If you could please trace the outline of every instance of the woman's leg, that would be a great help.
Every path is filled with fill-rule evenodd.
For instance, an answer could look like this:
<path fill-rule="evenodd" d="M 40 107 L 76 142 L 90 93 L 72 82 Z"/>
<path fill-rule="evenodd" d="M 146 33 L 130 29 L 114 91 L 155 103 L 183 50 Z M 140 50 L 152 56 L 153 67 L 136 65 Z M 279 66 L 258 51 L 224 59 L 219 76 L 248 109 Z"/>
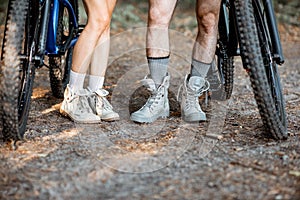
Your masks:
<path fill-rule="evenodd" d="M 72 66 L 70 80 L 70 88 L 81 89 L 83 86 L 84 78 L 87 71 L 90 65 L 92 56 L 97 45 L 99 41 L 103 40 L 107 37 L 107 33 L 109 29 L 112 13 L 116 3 L 116 0 L 85 0 L 84 3 L 88 18 L 87 23 L 78 40 L 75 45 L 73 55 L 72 62 Z M 107 46 L 98 49 L 104 49 L 105 55 L 103 60 L 107 60 L 108 54 L 109 45 Z M 97 71 L 95 68 L 93 71 Z"/>
<path fill-rule="evenodd" d="M 97 44 L 101 37 L 105 31 L 109 29 L 112 12 L 115 5 L 115 0 L 85 0 L 84 3 L 88 18 L 87 23 L 76 44 L 74 48 L 73 56 L 72 61 L 72 66 L 70 76 L 70 80 L 69 84 L 65 90 L 64 99 L 60 108 L 60 112 L 65 115 L 71 118 L 74 122 L 89 123 L 99 123 L 101 120 L 99 115 L 95 111 L 95 105 L 92 105 L 89 103 L 94 102 L 89 92 L 85 90 L 82 90 L 85 77 L 85 75 L 91 62 L 91 59 Z M 108 55 L 103 57 L 107 57 Z"/>
<path fill-rule="evenodd" d="M 95 99 L 90 102 L 96 102 L 90 107 L 94 108 L 95 113 L 100 116 L 103 121 L 114 121 L 119 119 L 119 115 L 115 112 L 110 104 L 106 98 L 108 92 L 102 89 L 104 81 L 105 73 L 107 68 L 109 52 L 110 44 L 110 28 L 104 31 L 100 38 L 98 42 L 91 60 L 88 87 L 89 90 L 93 95 Z"/>
<path fill-rule="evenodd" d="M 89 82 L 88 87 L 89 91 L 93 94 L 91 98 L 94 98 L 90 102 L 91 107 L 97 115 L 101 117 L 102 120 L 107 121 L 114 121 L 119 119 L 119 115 L 115 112 L 110 104 L 106 98 L 106 96 L 109 93 L 103 89 L 102 90 L 105 75 L 108 63 L 109 52 L 110 46 L 110 26 L 107 26 L 100 36 L 98 40 L 92 56 L 91 58 L 90 67 Z M 106 5 L 109 17 L 111 20 L 113 10 L 116 4 L 116 0 L 107 0 Z"/>
<path fill-rule="evenodd" d="M 108 27 L 103 33 L 99 39 L 91 59 L 90 68 L 89 80 L 88 87 L 93 91 L 103 87 L 104 79 L 108 63 L 109 52 L 110 46 L 110 28 Z"/>
<path fill-rule="evenodd" d="M 106 0 L 107 5 L 106 5 L 109 17 L 109 24 L 98 39 L 97 44 L 95 48 L 94 53 L 92 57 L 90 68 L 90 73 L 91 75 L 100 76 L 104 76 L 106 71 L 109 53 L 110 45 L 110 22 L 114 8 L 116 4 L 116 0 Z"/>

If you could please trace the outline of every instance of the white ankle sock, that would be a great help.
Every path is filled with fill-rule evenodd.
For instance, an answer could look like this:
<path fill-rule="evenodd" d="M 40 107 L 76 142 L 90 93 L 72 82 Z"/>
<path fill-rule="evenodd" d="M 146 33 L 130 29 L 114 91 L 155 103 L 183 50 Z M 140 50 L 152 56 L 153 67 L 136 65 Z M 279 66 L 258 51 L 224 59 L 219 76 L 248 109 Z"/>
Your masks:
<path fill-rule="evenodd" d="M 101 76 L 89 75 L 89 82 L 88 86 L 91 91 L 96 91 L 98 89 L 103 87 L 104 81 L 104 77 Z"/>
<path fill-rule="evenodd" d="M 69 86 L 73 92 L 78 93 L 81 89 L 82 91 L 84 83 L 85 75 L 87 74 L 83 74 L 75 72 L 71 70 L 70 73 L 70 77 Z"/>

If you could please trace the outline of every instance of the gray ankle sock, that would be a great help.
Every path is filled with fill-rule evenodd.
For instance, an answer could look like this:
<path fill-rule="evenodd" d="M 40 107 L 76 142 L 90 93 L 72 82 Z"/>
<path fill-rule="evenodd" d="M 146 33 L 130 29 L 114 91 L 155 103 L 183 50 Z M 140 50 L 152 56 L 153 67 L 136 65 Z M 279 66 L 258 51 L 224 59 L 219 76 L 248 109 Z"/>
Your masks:
<path fill-rule="evenodd" d="M 151 77 L 155 83 L 157 87 L 161 85 L 165 76 L 166 76 L 167 72 L 168 65 L 169 61 L 169 56 L 165 57 L 163 57 L 157 58 L 147 57 L 148 60 L 148 64 L 150 72 Z"/>
<path fill-rule="evenodd" d="M 205 78 L 210 68 L 212 63 L 204 63 L 200 61 L 193 59 L 192 58 L 191 70 L 190 72 L 191 76 L 199 76 Z"/>

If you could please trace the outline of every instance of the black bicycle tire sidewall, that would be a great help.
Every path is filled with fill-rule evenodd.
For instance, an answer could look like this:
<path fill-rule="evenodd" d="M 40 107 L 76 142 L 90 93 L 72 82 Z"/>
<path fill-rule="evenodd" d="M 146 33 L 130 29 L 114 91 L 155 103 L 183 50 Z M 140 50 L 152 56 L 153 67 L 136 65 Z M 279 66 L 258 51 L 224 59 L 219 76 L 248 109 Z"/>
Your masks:
<path fill-rule="evenodd" d="M 3 46 L 3 57 L 1 69 L 2 76 L 1 81 L 1 113 L 3 128 L 2 132 L 6 140 L 11 139 L 15 140 L 22 139 L 25 132 L 28 116 L 30 108 L 32 89 L 32 83 L 30 80 L 25 86 L 28 90 L 24 92 L 25 96 L 22 115 L 23 116 L 19 117 L 19 104 L 18 104 L 20 84 L 21 84 L 19 77 L 19 72 L 21 61 L 20 53 L 22 52 L 22 43 L 24 34 L 19 34 L 24 32 L 25 28 L 26 20 L 27 13 L 29 12 L 29 0 L 21 1 L 15 1 L 11 0 L 8 5 L 10 5 L 8 9 Z M 34 76 L 34 68 L 33 70 L 33 78 Z"/>
<path fill-rule="evenodd" d="M 287 131 L 280 119 L 276 111 L 275 105 L 270 91 L 270 87 L 268 83 L 266 74 L 263 61 L 262 54 L 259 44 L 259 40 L 257 34 L 257 28 L 254 19 L 252 4 L 252 0 L 236 0 L 235 3 L 236 14 L 239 34 L 239 38 L 241 50 L 241 54 L 244 67 L 249 71 L 250 79 L 253 90 L 254 96 L 256 100 L 263 123 L 267 129 L 275 139 L 283 139 L 287 137 Z"/>

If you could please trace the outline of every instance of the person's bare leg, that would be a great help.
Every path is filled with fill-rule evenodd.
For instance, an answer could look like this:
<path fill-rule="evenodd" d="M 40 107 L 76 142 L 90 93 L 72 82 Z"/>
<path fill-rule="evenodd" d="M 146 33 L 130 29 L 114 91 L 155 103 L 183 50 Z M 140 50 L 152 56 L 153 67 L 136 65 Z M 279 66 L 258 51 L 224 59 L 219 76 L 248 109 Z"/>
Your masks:
<path fill-rule="evenodd" d="M 109 52 L 110 46 L 110 22 L 114 8 L 116 4 L 116 0 L 106 0 L 105 4 L 101 6 L 106 7 L 106 13 L 99 11 L 100 15 L 106 15 L 109 17 L 108 24 L 104 29 L 97 41 L 97 43 L 92 56 L 91 55 L 88 89 L 91 94 L 89 98 L 89 102 L 92 109 L 97 115 L 101 117 L 101 120 L 108 121 L 114 121 L 119 119 L 119 115 L 115 112 L 110 104 L 106 98 L 106 95 L 108 95 L 108 91 L 102 89 L 104 81 L 104 78 L 108 63 Z"/>
<path fill-rule="evenodd" d="M 79 89 L 83 87 L 84 78 L 87 71 L 89 67 L 94 50 L 98 42 L 105 31 L 109 29 L 112 12 L 116 1 L 108 0 L 88 0 L 88 2 L 85 0 L 84 3 L 88 18 L 87 23 L 78 40 L 75 45 L 72 60 L 72 65 L 70 77 L 70 85 Z"/>
<path fill-rule="evenodd" d="M 163 0 L 165 1 L 157 0 L 149 0 L 148 25 L 146 43 L 147 48 L 146 53 L 148 61 L 151 78 L 152 78 L 158 87 L 162 82 L 164 77 L 166 76 L 169 59 L 170 52 L 169 51 L 169 34 L 168 30 L 169 26 L 176 4 L 177 0 Z"/>
<path fill-rule="evenodd" d="M 103 87 L 104 79 L 108 63 L 109 50 L 110 46 L 110 32 L 109 28 L 105 30 L 100 38 L 97 43 L 97 45 L 92 56 L 91 62 L 90 65 L 89 77 L 88 87 L 93 91 Z"/>
<path fill-rule="evenodd" d="M 89 82 L 88 87 L 93 91 L 103 87 L 104 79 L 108 63 L 109 52 L 110 48 L 110 26 L 108 26 L 104 31 L 100 37 L 97 42 L 97 44 L 91 59 L 90 67 Z M 110 18 L 111 20 L 111 16 L 116 3 L 116 0 L 110 0 L 108 5 L 107 5 Z"/>
<path fill-rule="evenodd" d="M 213 61 L 215 54 L 217 40 L 218 28 L 219 15 L 220 7 L 220 0 L 197 0 L 196 12 L 198 25 L 198 32 L 196 40 L 193 51 L 192 60 L 192 65 L 191 74 L 196 76 L 200 76 L 205 78 L 208 71 Z"/>
<path fill-rule="evenodd" d="M 90 64 L 92 55 L 97 44 L 104 32 L 109 29 L 113 9 L 115 5 L 115 1 L 109 0 L 85 0 L 84 3 L 88 18 L 88 21 L 75 46 L 72 59 L 72 66 L 70 74 L 70 81 L 64 93 L 64 99 L 60 108 L 60 112 L 64 115 L 69 116 L 74 121 L 84 123 L 100 123 L 103 111 L 102 110 L 102 104 L 98 106 L 97 105 L 89 105 L 96 102 L 92 99 L 91 94 L 86 90 L 82 90 L 86 72 Z M 115 119 L 119 116 L 115 113 L 114 117 L 109 112 L 106 118 Z M 105 53 L 104 59 L 107 59 L 109 53 Z M 95 107 L 100 109 L 95 111 Z M 97 111 L 100 110 L 101 116 Z M 103 34 L 107 37 L 107 35 Z"/>
<path fill-rule="evenodd" d="M 102 34 L 98 42 L 91 60 L 88 86 L 88 90 L 94 94 L 94 99 L 95 97 L 97 101 L 93 100 L 91 102 L 97 102 L 95 106 L 96 107 L 92 106 L 98 115 L 102 117 L 100 118 L 105 121 L 114 121 L 119 119 L 119 115 L 115 112 L 105 96 L 109 93 L 103 89 L 102 90 L 103 84 L 108 62 L 109 51 L 110 45 L 110 28 L 107 28 Z"/>
<path fill-rule="evenodd" d="M 131 114 L 131 120 L 141 123 L 150 123 L 161 117 L 168 117 L 169 114 L 168 90 L 170 77 L 167 73 L 167 69 L 169 60 L 169 34 L 168 30 L 169 26 L 174 10 L 176 4 L 176 0 L 149 0 L 148 24 L 146 44 L 147 48 L 146 51 L 151 78 L 144 82 L 150 83 L 146 85 L 153 92 L 149 98 L 149 99 L 143 107 L 137 111 Z"/>
<path fill-rule="evenodd" d="M 110 46 L 110 28 L 108 27 L 103 33 L 97 42 L 97 44 L 93 54 L 92 57 L 90 65 L 90 74 L 96 76 L 105 76 L 106 68 L 107 70 L 108 61 Z"/>
<path fill-rule="evenodd" d="M 205 79 L 208 71 L 211 66 L 215 53 L 217 38 L 219 13 L 221 0 L 197 0 L 196 12 L 198 25 L 198 32 L 196 40 L 194 45 L 192 57 L 191 70 L 190 75 L 185 77 L 184 86 L 184 91 L 182 92 L 181 111 L 181 115 L 184 120 L 189 122 L 193 122 L 202 121 L 206 120 L 206 114 L 202 110 L 199 104 L 199 98 L 203 93 L 209 89 L 209 84 Z"/>

